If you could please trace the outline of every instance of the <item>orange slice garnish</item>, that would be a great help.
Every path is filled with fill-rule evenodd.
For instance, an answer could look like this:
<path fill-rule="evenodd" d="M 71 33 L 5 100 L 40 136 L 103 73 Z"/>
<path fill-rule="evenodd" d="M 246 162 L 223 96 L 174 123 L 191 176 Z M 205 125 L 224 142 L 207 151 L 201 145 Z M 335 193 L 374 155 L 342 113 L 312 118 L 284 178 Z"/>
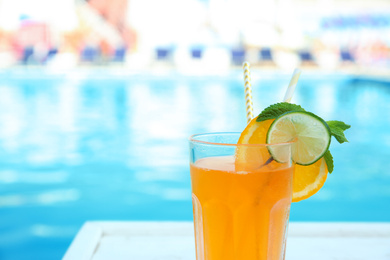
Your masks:
<path fill-rule="evenodd" d="M 235 163 L 236 171 L 250 171 L 255 170 L 261 168 L 261 166 L 266 164 L 267 160 L 271 158 L 271 155 L 266 147 L 246 146 L 238 146 L 236 150 L 236 159 Z M 247 126 L 244 131 L 241 135 L 237 143 L 240 144 L 265 144 L 267 131 L 273 120 L 269 120 L 260 122 L 256 122 L 254 118 Z"/>
<path fill-rule="evenodd" d="M 320 190 L 324 184 L 327 178 L 327 174 L 328 172 L 325 160 L 326 159 L 322 158 L 310 166 L 295 165 L 293 180 L 293 195 L 292 202 L 297 202 L 306 199 L 310 197 Z"/>

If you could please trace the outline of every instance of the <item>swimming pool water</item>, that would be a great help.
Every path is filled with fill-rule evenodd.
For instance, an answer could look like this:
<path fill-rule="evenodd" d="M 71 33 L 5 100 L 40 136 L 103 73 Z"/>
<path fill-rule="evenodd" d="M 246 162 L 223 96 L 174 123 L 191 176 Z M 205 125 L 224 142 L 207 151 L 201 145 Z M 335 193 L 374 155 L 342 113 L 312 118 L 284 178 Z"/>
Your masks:
<path fill-rule="evenodd" d="M 60 259 L 81 225 L 88 220 L 192 220 L 187 137 L 195 133 L 221 131 L 242 131 L 246 123 L 241 71 L 234 71 L 224 76 L 188 76 L 172 73 L 163 75 L 118 73 L 114 70 L 101 69 L 70 72 L 66 74 L 53 74 L 37 69 L 4 71 L 0 73 L 0 259 Z M 303 72 L 293 101 L 328 120 L 341 120 L 353 126 L 346 134 L 351 143 L 340 145 L 333 141 L 331 147 L 335 162 L 335 169 L 320 192 L 308 200 L 292 205 L 291 221 L 390 221 L 390 159 L 390 83 L 370 81 L 342 74 L 316 74 Z M 270 104 L 281 100 L 290 75 L 253 71 L 253 94 L 255 115 Z"/>

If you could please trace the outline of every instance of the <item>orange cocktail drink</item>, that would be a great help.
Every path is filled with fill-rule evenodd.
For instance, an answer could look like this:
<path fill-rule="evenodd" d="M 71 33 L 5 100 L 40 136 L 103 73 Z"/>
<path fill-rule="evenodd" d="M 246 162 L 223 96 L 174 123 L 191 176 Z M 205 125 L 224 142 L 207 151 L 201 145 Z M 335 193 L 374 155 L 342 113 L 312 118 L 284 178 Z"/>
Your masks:
<path fill-rule="evenodd" d="M 295 70 L 285 95 L 284 102 L 273 104 L 264 109 L 257 117 L 253 118 L 249 64 L 244 62 L 245 93 L 248 124 L 242 133 L 219 133 L 194 135 L 190 139 L 190 164 L 197 260 L 285 260 L 286 237 L 291 201 L 296 202 L 308 198 L 318 192 L 324 184 L 328 174 L 334 169 L 333 158 L 329 150 L 332 135 L 340 143 L 349 142 L 343 132 L 351 127 L 340 120 L 327 121 L 295 104 L 290 103 L 300 73 L 299 69 Z"/>
<path fill-rule="evenodd" d="M 197 260 L 227 260 L 231 259 L 260 260 L 284 259 L 287 227 L 292 195 L 293 165 L 290 159 L 291 143 L 273 145 L 284 151 L 288 159 L 282 163 L 273 160 L 268 151 L 269 145 L 236 145 L 240 134 L 230 133 L 217 133 L 213 134 L 194 135 L 190 141 L 191 162 L 190 164 L 196 245 Z"/>

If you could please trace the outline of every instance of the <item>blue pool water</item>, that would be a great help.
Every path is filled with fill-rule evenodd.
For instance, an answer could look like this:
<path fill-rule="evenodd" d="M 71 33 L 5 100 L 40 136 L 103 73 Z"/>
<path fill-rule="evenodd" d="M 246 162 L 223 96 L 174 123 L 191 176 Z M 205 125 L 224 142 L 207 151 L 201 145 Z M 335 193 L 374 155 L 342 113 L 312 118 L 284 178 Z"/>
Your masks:
<path fill-rule="evenodd" d="M 144 74 L 131 75 L 103 69 L 97 69 L 58 74 L 52 74 L 39 70 L 0 71 L 0 260 L 35 259 L 60 259 L 81 225 L 88 220 L 192 220 L 192 214 L 188 161 L 188 136 L 195 133 L 221 131 L 242 131 L 246 124 L 241 71 L 235 71 L 223 76 L 187 76 L 175 74 L 160 75 Z M 345 75 L 303 73 L 301 78 L 293 101 L 328 120 L 335 119 L 345 121 L 353 126 L 347 133 L 350 143 L 339 145 L 333 140 L 331 150 L 335 158 L 335 169 L 321 191 L 310 199 L 292 205 L 291 221 L 390 221 L 390 83 L 371 81 Z M 265 107 L 281 100 L 290 75 L 253 71 L 253 87 L 254 109 L 257 114 Z"/>

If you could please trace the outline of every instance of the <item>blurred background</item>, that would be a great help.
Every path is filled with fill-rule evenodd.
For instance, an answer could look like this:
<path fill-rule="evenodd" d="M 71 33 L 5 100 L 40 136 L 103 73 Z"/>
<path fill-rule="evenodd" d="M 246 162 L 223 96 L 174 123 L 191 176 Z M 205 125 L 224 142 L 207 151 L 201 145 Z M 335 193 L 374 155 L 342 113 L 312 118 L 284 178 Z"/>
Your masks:
<path fill-rule="evenodd" d="M 249 60 L 253 66 L 265 66 L 275 68 L 289 69 L 302 65 L 324 69 L 335 69 L 347 65 L 356 68 L 389 67 L 390 23 L 390 3 L 385 0 L 364 1 L 330 0 L 243 0 L 167 0 L 162 2 L 153 0 L 92 0 L 88 1 L 74 0 L 38 0 L 33 2 L 25 0 L 0 0 L 0 67 L 7 67 L 21 65 L 43 65 L 53 69 L 70 68 L 79 65 L 100 65 L 119 64 L 132 69 L 143 69 L 165 64 L 181 70 L 192 70 L 200 67 L 206 70 L 228 69 L 229 66 L 241 66 L 243 60 Z"/>
<path fill-rule="evenodd" d="M 246 126 L 242 65 L 244 59 L 251 64 L 254 109 L 255 115 L 269 105 L 282 99 L 294 68 L 300 67 L 303 71 L 292 101 L 328 120 L 341 120 L 353 126 L 345 133 L 350 142 L 342 145 L 332 142 L 331 150 L 335 160 L 335 169 L 322 189 L 313 197 L 292 205 L 291 221 L 390 221 L 390 160 L 390 29 L 390 2 L 386 0 L 170 0 L 55 0 L 0 0 L 0 260 L 35 259 L 61 259 L 80 227 L 88 220 L 155 220 L 192 221 L 191 191 L 188 162 L 188 137 L 194 133 L 217 131 L 242 131 Z"/>

